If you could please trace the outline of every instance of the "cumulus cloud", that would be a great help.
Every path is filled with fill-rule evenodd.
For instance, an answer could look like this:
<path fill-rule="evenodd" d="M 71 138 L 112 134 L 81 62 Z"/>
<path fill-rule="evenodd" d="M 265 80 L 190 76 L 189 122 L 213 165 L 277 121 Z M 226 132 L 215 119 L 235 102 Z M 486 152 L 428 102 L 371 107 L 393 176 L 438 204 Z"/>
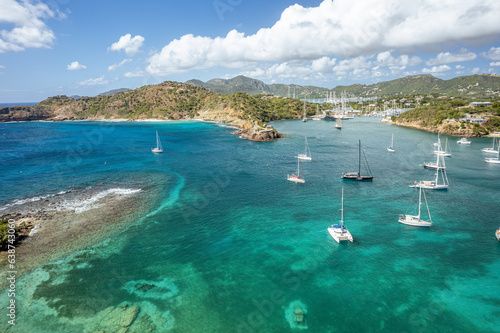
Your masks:
<path fill-rule="evenodd" d="M 482 53 L 483 56 L 489 59 L 494 60 L 500 60 L 500 47 L 491 47 L 489 51 L 485 53 Z"/>
<path fill-rule="evenodd" d="M 108 71 L 114 71 L 118 68 L 121 67 L 128 62 L 129 62 L 133 60 L 130 58 L 126 58 L 119 63 L 113 64 L 108 67 Z"/>
<path fill-rule="evenodd" d="M 445 72 L 451 70 L 451 69 L 452 68 L 447 65 L 441 65 L 439 66 L 434 66 L 431 68 L 423 68 L 422 71 L 424 73 L 433 74 L 437 74 Z"/>
<path fill-rule="evenodd" d="M 491 61 L 490 66 L 496 67 L 500 66 L 500 62 L 492 62 Z"/>
<path fill-rule="evenodd" d="M 420 49 L 449 42 L 456 42 L 500 34 L 500 2 L 496 0 L 484 0 L 480 2 L 465 0 L 419 0 L 412 2 L 401 2 L 394 0 L 370 0 L 355 2 L 348 0 L 325 0 L 317 7 L 307 8 L 296 4 L 285 9 L 280 18 L 272 27 L 259 29 L 255 34 L 247 35 L 234 29 L 224 36 L 214 38 L 201 36 L 185 35 L 170 42 L 150 58 L 146 70 L 152 74 L 161 75 L 220 66 L 225 67 L 237 67 L 264 62 L 314 61 L 324 57 L 333 58 L 351 58 L 395 50 L 414 48 Z M 404 62 L 418 62 L 419 58 L 395 59 L 395 66 L 408 66 Z"/>
<path fill-rule="evenodd" d="M 0 24 L 3 26 L 8 26 L 12 28 L 6 29 L 0 31 L 0 53 L 11 51 L 22 51 L 28 48 L 50 48 L 55 40 L 55 36 L 52 30 L 44 23 L 43 19 L 66 17 L 59 12 L 54 12 L 45 4 L 41 2 L 27 0 L 19 2 L 15 0 L 0 0 Z"/>
<path fill-rule="evenodd" d="M 407 55 L 401 55 L 397 58 L 393 57 L 391 51 L 387 51 L 378 53 L 376 63 L 380 66 L 388 67 L 415 66 L 419 65 L 422 61 L 422 59 L 416 56 L 411 57 Z"/>
<path fill-rule="evenodd" d="M 470 51 L 462 47 L 457 53 L 445 52 L 439 53 L 436 57 L 431 59 L 425 63 L 430 66 L 443 64 L 456 62 L 469 61 L 476 60 L 477 56 L 474 52 L 470 52 Z"/>
<path fill-rule="evenodd" d="M 97 78 L 85 80 L 77 83 L 78 85 L 83 86 L 89 86 L 104 85 L 109 83 L 109 80 L 104 77 L 106 76 L 102 76 Z"/>
<path fill-rule="evenodd" d="M 67 70 L 82 70 L 87 68 L 86 66 L 81 64 L 77 61 L 73 61 L 71 64 L 67 65 Z"/>
<path fill-rule="evenodd" d="M 140 68 L 136 68 L 134 71 L 125 73 L 124 76 L 127 77 L 131 78 L 132 77 L 142 77 L 146 75 L 146 73 L 142 70 Z"/>
<path fill-rule="evenodd" d="M 136 55 L 140 52 L 139 50 L 142 46 L 145 38 L 139 35 L 132 37 L 130 33 L 125 35 L 120 37 L 119 41 L 112 44 L 109 50 L 114 51 L 119 51 L 123 50 L 127 55 L 132 56 Z"/>

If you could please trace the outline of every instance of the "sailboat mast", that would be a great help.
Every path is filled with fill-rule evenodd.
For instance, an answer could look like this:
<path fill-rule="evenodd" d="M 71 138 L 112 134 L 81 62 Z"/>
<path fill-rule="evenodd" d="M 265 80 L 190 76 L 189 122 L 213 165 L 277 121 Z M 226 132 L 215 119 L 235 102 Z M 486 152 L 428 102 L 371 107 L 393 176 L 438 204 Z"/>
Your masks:
<path fill-rule="evenodd" d="M 343 200 L 344 188 L 342 188 L 342 193 L 341 208 L 341 225 L 342 227 L 344 223 L 343 216 Z"/>
<path fill-rule="evenodd" d="M 419 196 L 419 202 L 418 215 L 418 219 L 420 222 L 421 210 L 421 201 L 422 187 L 420 187 Z"/>
<path fill-rule="evenodd" d="M 358 157 L 358 176 L 360 175 L 360 171 L 361 155 L 361 144 L 359 139 Z"/>

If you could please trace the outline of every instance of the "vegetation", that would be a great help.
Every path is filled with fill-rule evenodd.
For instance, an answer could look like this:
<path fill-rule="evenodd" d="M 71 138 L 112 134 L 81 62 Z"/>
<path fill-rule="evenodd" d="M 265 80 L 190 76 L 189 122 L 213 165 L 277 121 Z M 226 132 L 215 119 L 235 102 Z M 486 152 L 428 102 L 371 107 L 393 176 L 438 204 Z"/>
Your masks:
<path fill-rule="evenodd" d="M 8 220 L 6 219 L 0 221 L 0 248 L 6 248 L 7 243 L 8 239 L 8 231 L 9 229 L 8 224 Z M 17 234 L 17 229 L 16 232 Z"/>

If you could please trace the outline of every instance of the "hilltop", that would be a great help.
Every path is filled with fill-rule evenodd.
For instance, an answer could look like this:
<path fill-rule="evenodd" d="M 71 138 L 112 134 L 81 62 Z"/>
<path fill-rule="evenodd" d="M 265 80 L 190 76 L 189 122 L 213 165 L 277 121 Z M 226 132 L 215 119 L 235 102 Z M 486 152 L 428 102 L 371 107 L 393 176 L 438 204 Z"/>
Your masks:
<path fill-rule="evenodd" d="M 434 94 L 458 97 L 479 98 L 500 96 L 500 75 L 475 75 L 458 77 L 447 80 L 437 78 L 429 74 L 408 76 L 389 81 L 385 81 L 369 85 L 359 84 L 344 86 L 337 86 L 332 89 L 314 86 L 303 86 L 292 84 L 266 84 L 262 81 L 242 76 L 238 76 L 231 79 L 213 79 L 206 82 L 198 80 L 188 80 L 187 84 L 204 87 L 214 92 L 225 94 L 231 94 L 235 92 L 244 92 L 250 94 L 270 94 L 278 96 L 287 96 L 295 93 L 296 98 L 325 98 L 327 93 L 334 91 L 338 96 L 341 92 L 345 91 L 359 97 L 381 97 L 416 94 Z"/>
<path fill-rule="evenodd" d="M 92 97 L 82 97 L 75 99 L 62 95 L 51 97 L 33 106 L 23 106 L 9 107 L 0 109 L 0 122 L 28 120 L 95 120 L 118 119 L 134 120 L 149 119 L 197 119 L 227 123 L 240 129 L 237 133 L 247 139 L 258 141 L 266 141 L 283 136 L 265 122 L 283 119 L 299 118 L 302 114 L 303 103 L 298 100 L 265 96 L 253 96 L 239 92 L 232 95 L 224 95 L 212 92 L 202 87 L 168 81 L 160 84 L 144 86 L 133 90 L 129 90 L 107 95 L 100 95 Z M 313 114 L 316 108 L 308 104 L 308 113 Z"/>

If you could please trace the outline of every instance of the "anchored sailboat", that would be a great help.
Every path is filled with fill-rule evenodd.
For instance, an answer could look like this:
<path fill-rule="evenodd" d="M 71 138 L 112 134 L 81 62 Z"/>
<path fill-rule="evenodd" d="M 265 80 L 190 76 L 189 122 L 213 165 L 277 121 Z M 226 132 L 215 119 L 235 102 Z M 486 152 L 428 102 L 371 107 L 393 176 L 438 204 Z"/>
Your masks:
<path fill-rule="evenodd" d="M 441 145 L 440 139 L 438 137 L 438 150 L 436 150 L 432 153 L 435 154 L 440 155 L 444 157 L 450 157 L 453 155 L 449 152 L 448 151 L 448 139 L 446 138 L 445 150 L 443 152 Z"/>
<path fill-rule="evenodd" d="M 398 222 L 401 223 L 412 226 L 431 226 L 433 222 L 432 222 L 430 213 L 429 209 L 425 195 L 425 191 L 424 193 L 424 197 L 429 217 L 429 221 L 425 221 L 421 219 L 421 209 L 422 199 L 421 201 L 423 189 L 424 188 L 420 187 L 419 198 L 418 211 L 418 215 L 406 215 L 400 214 L 399 217 Z"/>
<path fill-rule="evenodd" d="M 390 147 L 389 147 L 386 149 L 390 152 L 395 152 L 394 147 L 394 135 L 392 134 L 391 144 Z"/>
<path fill-rule="evenodd" d="M 301 167 L 300 162 L 300 158 L 298 158 L 298 168 L 297 173 L 299 176 L 301 172 L 302 174 L 302 178 L 299 178 L 301 177 L 294 174 L 290 175 L 287 175 L 287 181 L 304 184 L 305 182 L 304 176 Z"/>
<path fill-rule="evenodd" d="M 159 138 L 158 132 L 156 130 L 156 144 L 157 142 L 156 148 L 153 148 L 151 149 L 153 153 L 163 153 L 163 151 L 160 139 Z"/>
<path fill-rule="evenodd" d="M 358 158 L 358 172 L 347 172 L 342 175 L 341 178 L 346 179 L 354 179 L 359 181 L 364 180 L 372 180 L 373 178 L 371 171 L 364 155 L 364 152 L 363 155 L 364 159 L 363 162 L 368 172 L 368 175 L 361 175 L 360 171 L 361 167 L 361 162 L 362 158 L 361 154 L 362 152 L 360 140 L 359 139 Z"/>
<path fill-rule="evenodd" d="M 340 241 L 344 241 L 348 240 L 353 243 L 353 238 L 350 232 L 345 228 L 344 223 L 343 212 L 344 214 L 343 202 L 343 198 L 344 190 L 342 187 L 341 215 L 341 219 L 339 224 L 334 224 L 329 228 L 328 229 L 329 234 L 332 236 L 337 243 L 340 243 Z"/>
<path fill-rule="evenodd" d="M 312 160 L 310 151 L 307 139 L 307 135 L 305 138 L 305 153 L 303 154 L 299 154 L 298 157 L 299 159 L 304 160 L 310 161 Z"/>
<path fill-rule="evenodd" d="M 485 162 L 490 163 L 496 164 L 500 164 L 500 147 L 497 151 L 497 157 L 495 158 L 487 158 L 486 157 Z M 499 141 L 499 147 L 500 145 L 500 139 Z"/>
<path fill-rule="evenodd" d="M 482 151 L 486 153 L 489 153 L 498 154 L 500 150 L 499 146 L 495 151 L 495 140 L 494 136 L 492 142 L 492 147 L 490 148 L 483 148 Z"/>
<path fill-rule="evenodd" d="M 425 163 L 424 166 L 428 168 L 436 169 L 435 179 L 431 181 L 424 181 L 414 182 L 414 184 L 409 187 L 417 187 L 421 188 L 437 190 L 448 189 L 448 181 L 446 173 L 444 159 L 442 159 L 442 155 L 438 153 L 436 163 L 435 164 L 431 163 Z M 439 178 L 442 178 L 442 184 L 439 183 Z M 438 146 L 438 152 L 439 152 L 441 146 Z M 440 166 L 440 162 L 442 163 L 442 167 Z M 441 177 L 438 176 L 441 174 Z"/>

